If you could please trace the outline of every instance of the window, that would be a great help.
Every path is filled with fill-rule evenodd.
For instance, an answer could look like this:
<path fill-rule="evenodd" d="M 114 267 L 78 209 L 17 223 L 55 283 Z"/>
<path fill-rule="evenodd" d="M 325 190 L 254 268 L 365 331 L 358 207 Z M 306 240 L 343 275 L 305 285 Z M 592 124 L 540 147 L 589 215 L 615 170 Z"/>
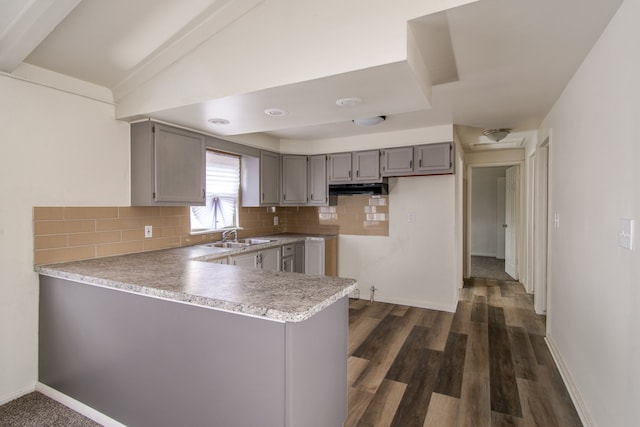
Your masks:
<path fill-rule="evenodd" d="M 238 227 L 238 214 L 240 179 L 240 157 L 236 155 L 209 150 L 206 151 L 206 179 L 205 206 L 191 206 L 191 232 L 198 232 Z"/>

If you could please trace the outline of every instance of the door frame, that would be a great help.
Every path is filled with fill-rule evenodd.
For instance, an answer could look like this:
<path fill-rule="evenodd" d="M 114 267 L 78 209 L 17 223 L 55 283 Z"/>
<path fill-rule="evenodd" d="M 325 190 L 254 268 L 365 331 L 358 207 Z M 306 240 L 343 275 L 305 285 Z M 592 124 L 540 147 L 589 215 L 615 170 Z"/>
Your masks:
<path fill-rule="evenodd" d="M 464 206 L 465 219 L 464 224 L 464 236 L 465 240 L 464 249 L 464 278 L 469 278 L 471 270 L 471 252 L 470 254 L 471 243 L 472 194 L 473 182 L 473 169 L 477 168 L 496 167 L 504 167 L 517 166 L 518 168 L 517 198 L 516 209 L 517 224 L 516 245 L 516 270 L 518 273 L 518 279 L 522 282 L 524 275 L 523 267 L 524 263 L 524 244 L 525 240 L 523 232 L 525 224 L 524 215 L 524 207 L 525 193 L 524 188 L 525 180 L 522 175 L 525 170 L 524 164 L 524 160 L 519 161 L 503 161 L 467 164 L 465 168 L 467 185 Z"/>
<path fill-rule="evenodd" d="M 533 254 L 533 277 L 534 309 L 539 315 L 547 312 L 549 293 L 549 237 L 550 187 L 550 135 L 536 146 L 535 169 L 535 180 L 533 221 L 534 225 Z"/>

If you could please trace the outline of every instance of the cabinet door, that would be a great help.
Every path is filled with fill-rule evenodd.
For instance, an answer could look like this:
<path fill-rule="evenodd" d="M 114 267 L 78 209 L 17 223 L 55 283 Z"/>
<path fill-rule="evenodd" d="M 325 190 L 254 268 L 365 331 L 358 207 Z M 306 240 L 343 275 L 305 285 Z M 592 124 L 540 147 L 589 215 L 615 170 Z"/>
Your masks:
<path fill-rule="evenodd" d="M 280 271 L 280 248 L 272 248 L 261 251 L 259 255 L 260 267 L 265 270 Z"/>
<path fill-rule="evenodd" d="M 282 165 L 282 195 L 281 204 L 286 205 L 306 205 L 308 201 L 307 192 L 308 188 L 307 183 L 307 156 L 295 155 L 284 155 L 281 157 Z"/>
<path fill-rule="evenodd" d="M 204 204 L 205 179 L 205 145 L 204 136 L 190 132 L 158 124 L 155 123 L 154 143 L 155 201 L 160 202 L 174 202 L 198 205 Z"/>
<path fill-rule="evenodd" d="M 258 254 L 254 253 L 239 255 L 234 255 L 229 257 L 230 264 L 240 267 L 251 268 L 258 268 Z"/>
<path fill-rule="evenodd" d="M 352 178 L 352 153 L 339 153 L 337 154 L 330 154 L 328 161 L 328 168 L 329 172 L 328 183 L 338 183 L 351 182 Z"/>
<path fill-rule="evenodd" d="M 311 275 L 325 275 L 325 244 L 324 239 L 307 239 L 305 242 L 305 273 Z"/>
<path fill-rule="evenodd" d="M 371 150 L 369 151 L 361 151 L 353 153 L 353 181 L 364 181 L 368 182 L 379 181 L 381 177 L 380 174 L 380 154 L 379 150 Z"/>
<path fill-rule="evenodd" d="M 294 257 L 286 257 L 282 259 L 282 270 L 280 271 L 287 272 L 294 272 Z"/>
<path fill-rule="evenodd" d="M 327 165 L 326 155 L 317 155 L 309 157 L 309 204 L 312 205 L 328 205 Z"/>
<path fill-rule="evenodd" d="M 382 170 L 381 172 L 382 176 L 399 176 L 411 174 L 413 171 L 413 161 L 414 151 L 413 147 L 400 147 L 396 148 L 383 149 L 381 154 L 382 162 Z"/>
<path fill-rule="evenodd" d="M 305 242 L 299 242 L 295 244 L 294 268 L 294 272 L 301 273 L 305 273 Z"/>
<path fill-rule="evenodd" d="M 451 143 L 439 143 L 435 144 L 421 145 L 415 147 L 415 159 L 417 163 L 414 171 L 428 174 L 438 174 L 453 173 L 452 152 L 453 148 Z"/>
<path fill-rule="evenodd" d="M 260 204 L 264 206 L 278 205 L 279 201 L 279 196 L 280 158 L 279 154 L 265 151 L 262 151 L 260 155 Z"/>

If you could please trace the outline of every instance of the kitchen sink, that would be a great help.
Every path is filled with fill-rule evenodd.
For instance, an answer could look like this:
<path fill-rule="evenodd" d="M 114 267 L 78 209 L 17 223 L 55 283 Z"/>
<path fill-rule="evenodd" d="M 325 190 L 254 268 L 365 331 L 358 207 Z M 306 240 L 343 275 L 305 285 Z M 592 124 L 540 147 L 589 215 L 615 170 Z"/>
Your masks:
<path fill-rule="evenodd" d="M 240 239 L 239 238 L 238 243 L 248 244 L 249 245 L 253 245 L 269 243 L 274 241 L 276 240 L 268 239 L 252 238 L 248 238 L 246 239 Z"/>
<path fill-rule="evenodd" d="M 209 244 L 203 246 L 212 247 L 232 249 L 243 248 L 250 246 L 268 243 L 275 241 L 271 239 L 248 238 L 246 239 L 240 239 L 237 241 L 217 242 Z"/>
<path fill-rule="evenodd" d="M 250 244 L 249 243 L 239 242 L 233 242 L 229 241 L 231 242 L 218 242 L 210 244 L 204 245 L 210 247 L 226 248 L 230 249 L 239 248 L 250 246 Z"/>

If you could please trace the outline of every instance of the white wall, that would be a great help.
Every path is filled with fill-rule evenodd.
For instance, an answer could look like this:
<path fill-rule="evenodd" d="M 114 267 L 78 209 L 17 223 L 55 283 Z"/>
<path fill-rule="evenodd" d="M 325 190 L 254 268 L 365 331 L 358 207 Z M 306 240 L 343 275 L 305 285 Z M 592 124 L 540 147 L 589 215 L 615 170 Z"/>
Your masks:
<path fill-rule="evenodd" d="M 505 176 L 506 167 L 489 167 L 485 168 L 474 168 L 472 180 L 471 233 L 471 254 L 474 255 L 495 257 L 497 253 L 497 201 L 498 197 L 497 190 L 497 179 Z"/>
<path fill-rule="evenodd" d="M 548 316 L 548 339 L 556 354 L 587 420 L 598 426 L 624 426 L 637 425 L 640 414 L 640 355 L 638 342 L 640 337 L 640 263 L 639 238 L 635 238 L 636 249 L 630 251 L 620 248 L 617 241 L 620 218 L 631 218 L 640 221 L 640 110 L 638 106 L 640 66 L 637 44 L 640 34 L 637 18 L 640 14 L 640 0 L 626 0 L 543 122 L 541 137 L 551 132 L 550 153 L 550 210 L 560 216 L 559 228 L 550 225 L 550 250 Z"/>
<path fill-rule="evenodd" d="M 0 75 L 0 188 L 2 199 L 0 211 L 0 403 L 32 390 L 37 378 L 37 334 L 38 280 L 33 268 L 32 206 L 105 205 L 129 205 L 129 125 L 114 121 L 114 109 L 111 105 Z"/>
<path fill-rule="evenodd" d="M 341 235 L 339 239 L 339 276 L 358 279 L 361 298 L 369 298 L 369 287 L 376 286 L 375 300 L 450 311 L 455 311 L 457 301 L 458 259 L 460 249 L 456 233 L 456 175 L 396 178 L 390 180 L 389 191 L 389 237 L 381 237 Z M 408 221 L 410 213 L 416 218 L 412 223 Z"/>

